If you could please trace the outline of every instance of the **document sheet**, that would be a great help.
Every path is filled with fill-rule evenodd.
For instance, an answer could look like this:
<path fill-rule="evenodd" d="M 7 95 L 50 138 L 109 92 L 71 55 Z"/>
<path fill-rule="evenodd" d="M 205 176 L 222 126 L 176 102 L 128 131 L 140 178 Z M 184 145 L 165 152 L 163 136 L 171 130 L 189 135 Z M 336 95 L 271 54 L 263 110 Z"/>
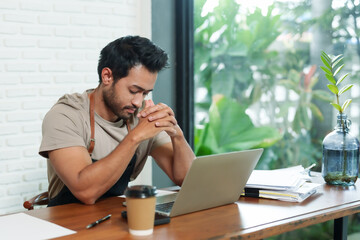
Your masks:
<path fill-rule="evenodd" d="M 37 218 L 24 213 L 17 213 L 9 215 L 0 216 L 0 238 L 3 240 L 15 240 L 19 239 L 34 240 L 47 239 L 59 237 L 69 235 L 77 232 L 65 228 L 50 222 Z"/>
<path fill-rule="evenodd" d="M 300 173 L 305 169 L 301 166 L 294 167 L 272 170 L 254 170 L 251 175 L 245 187 L 251 187 L 256 188 L 276 190 L 295 190 L 304 183 L 307 179 L 307 177 Z"/>

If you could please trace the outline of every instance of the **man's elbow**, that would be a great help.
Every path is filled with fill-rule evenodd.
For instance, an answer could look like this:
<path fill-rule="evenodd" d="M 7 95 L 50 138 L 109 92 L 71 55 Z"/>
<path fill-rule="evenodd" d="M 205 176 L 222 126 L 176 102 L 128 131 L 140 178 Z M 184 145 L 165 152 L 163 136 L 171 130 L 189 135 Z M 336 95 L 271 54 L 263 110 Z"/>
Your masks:
<path fill-rule="evenodd" d="M 173 181 L 176 185 L 181 187 L 183 182 L 184 178 L 175 178 Z"/>
<path fill-rule="evenodd" d="M 87 205 L 91 205 L 95 204 L 96 200 L 94 199 L 85 199 L 81 201 L 83 203 Z"/>
<path fill-rule="evenodd" d="M 99 198 L 93 195 L 95 194 L 93 194 L 87 191 L 81 191 L 83 192 L 79 192 L 73 193 L 76 198 L 81 202 L 84 204 L 88 205 L 92 205 L 95 204 L 96 200 Z"/>
<path fill-rule="evenodd" d="M 179 173 L 174 172 L 172 178 L 173 176 L 172 180 L 176 185 L 180 186 L 182 185 L 185 178 L 187 174 L 188 170 L 187 171 L 177 172 Z"/>

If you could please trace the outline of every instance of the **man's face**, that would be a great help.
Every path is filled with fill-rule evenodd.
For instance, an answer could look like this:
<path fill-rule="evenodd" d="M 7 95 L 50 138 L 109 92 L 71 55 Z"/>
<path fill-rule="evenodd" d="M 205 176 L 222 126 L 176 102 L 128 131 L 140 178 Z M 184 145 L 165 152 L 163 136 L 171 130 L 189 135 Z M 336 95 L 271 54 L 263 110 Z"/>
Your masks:
<path fill-rule="evenodd" d="M 157 73 L 152 73 L 147 70 L 144 66 L 140 65 L 132 68 L 127 76 L 118 80 L 116 83 L 114 82 L 104 90 L 103 95 L 104 102 L 108 109 L 118 118 L 126 120 L 130 118 L 142 105 L 142 103 L 147 94 L 153 90 L 157 77 Z"/>

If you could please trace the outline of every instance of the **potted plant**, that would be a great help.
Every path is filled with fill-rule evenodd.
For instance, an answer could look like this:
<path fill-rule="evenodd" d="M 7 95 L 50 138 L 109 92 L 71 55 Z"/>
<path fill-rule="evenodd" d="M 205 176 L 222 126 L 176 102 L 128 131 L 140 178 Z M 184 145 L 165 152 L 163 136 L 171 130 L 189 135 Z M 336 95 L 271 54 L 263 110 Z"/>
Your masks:
<path fill-rule="evenodd" d="M 330 82 L 327 86 L 331 92 L 335 95 L 335 102 L 330 102 L 338 112 L 337 117 L 337 124 L 334 130 L 324 138 L 322 147 L 323 151 L 322 164 L 322 175 L 324 179 L 328 184 L 339 185 L 353 185 L 357 179 L 359 171 L 359 141 L 349 133 L 351 122 L 344 112 L 352 101 L 351 99 L 347 99 L 341 105 L 340 98 L 342 95 L 353 87 L 353 84 L 347 84 L 339 89 L 340 86 L 350 73 L 348 73 L 337 79 L 337 76 L 344 66 L 342 55 L 335 56 L 331 56 L 322 51 L 321 54 L 321 60 L 325 66 L 321 66 L 321 68 L 324 72 L 327 79 Z"/>

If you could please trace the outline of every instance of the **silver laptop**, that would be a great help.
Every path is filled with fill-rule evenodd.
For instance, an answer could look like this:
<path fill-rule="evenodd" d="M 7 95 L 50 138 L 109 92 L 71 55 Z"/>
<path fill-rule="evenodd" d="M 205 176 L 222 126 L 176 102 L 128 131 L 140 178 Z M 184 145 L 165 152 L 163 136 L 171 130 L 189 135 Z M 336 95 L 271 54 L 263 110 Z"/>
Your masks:
<path fill-rule="evenodd" d="M 255 149 L 249 150 L 197 157 L 193 162 L 184 180 L 180 191 L 175 194 L 162 196 L 157 199 L 156 213 L 172 217 L 184 214 L 206 209 L 233 203 L 238 200 L 245 186 L 247 181 L 256 165 L 264 149 Z"/>

